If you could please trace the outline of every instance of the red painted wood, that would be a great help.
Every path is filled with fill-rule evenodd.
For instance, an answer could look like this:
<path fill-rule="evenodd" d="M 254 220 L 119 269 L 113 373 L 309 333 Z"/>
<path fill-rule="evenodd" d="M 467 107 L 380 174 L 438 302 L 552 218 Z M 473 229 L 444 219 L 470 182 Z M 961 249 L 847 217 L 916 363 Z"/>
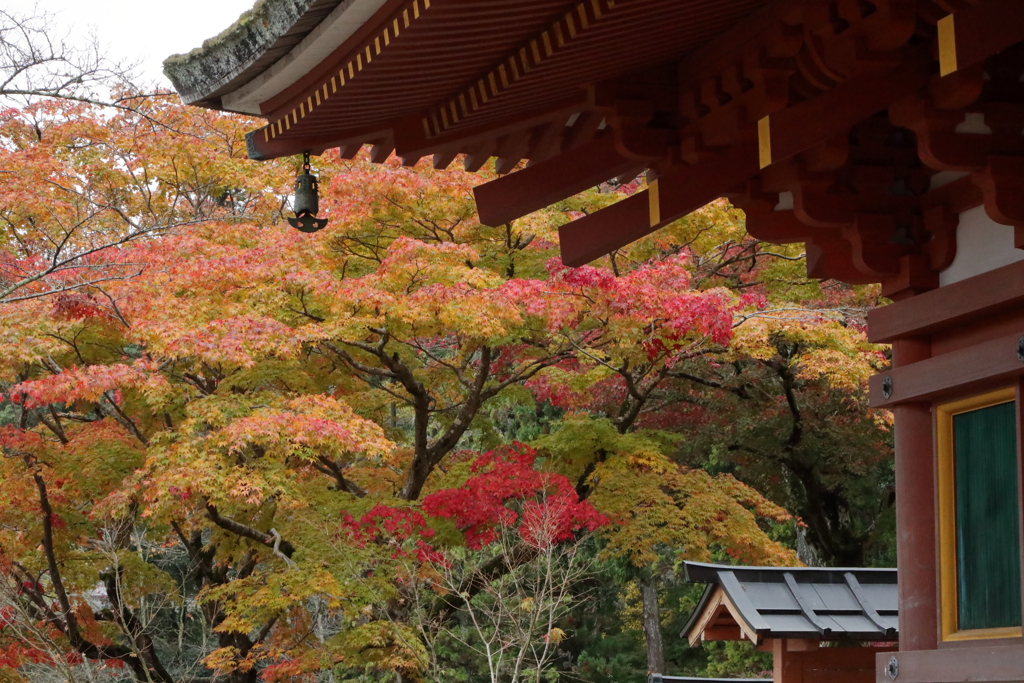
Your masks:
<path fill-rule="evenodd" d="M 576 194 L 628 171 L 640 171 L 643 165 L 632 159 L 627 159 L 617 152 L 614 137 L 607 135 L 593 142 L 522 170 L 474 188 L 480 221 L 486 226 L 499 226 Z"/>
<path fill-rule="evenodd" d="M 649 201 L 647 191 L 637 193 L 606 208 L 560 227 L 559 234 L 562 261 L 567 265 L 575 267 L 585 265 L 591 261 L 646 235 L 653 229 L 649 225 Z"/>
<path fill-rule="evenodd" d="M 797 210 L 801 223 L 810 224 L 801 234 L 781 218 L 767 217 L 767 221 L 784 232 L 779 235 L 786 241 L 798 241 L 801 236 L 813 243 L 808 249 L 810 274 L 815 277 L 832 277 L 855 283 L 876 281 L 900 272 L 900 258 L 906 253 L 904 248 L 888 239 L 896 225 L 891 214 L 911 214 L 918 205 L 918 199 L 912 195 L 897 196 L 885 191 L 894 180 L 893 168 L 873 166 L 870 162 L 851 165 L 850 178 L 866 188 L 857 194 L 838 195 L 825 192 L 828 182 L 815 192 L 807 190 L 796 193 Z M 641 212 L 636 212 L 636 223 L 620 224 L 622 233 L 616 234 L 614 227 L 601 225 L 610 217 L 598 213 L 564 227 L 562 233 L 565 263 L 580 264 L 575 255 L 594 258 L 624 245 L 623 234 L 642 236 L 693 211 L 757 173 L 753 141 L 734 145 L 695 165 L 660 178 L 660 223 L 644 226 Z M 780 130 L 804 130 L 803 139 L 795 133 L 784 138 L 790 156 L 834 137 L 837 129 L 859 122 L 863 112 L 833 113 L 829 122 L 816 127 L 803 125 L 810 114 L 826 116 L 813 107 L 798 106 L 775 115 L 781 118 Z M 918 86 L 927 80 L 925 71 L 906 66 L 888 73 L 888 77 L 901 83 L 895 90 L 880 87 L 879 99 L 868 107 L 869 112 L 915 82 L 907 73 L 918 73 Z M 842 97 L 831 102 L 837 107 L 847 97 L 864 98 L 863 81 L 837 87 L 835 91 Z M 819 231 L 815 226 L 843 228 L 839 231 Z M 803 173 L 795 171 L 798 183 Z M 585 246 L 572 240 L 589 242 Z M 756 217 L 751 226 L 758 228 Z M 604 243 L 594 242 L 600 236 Z"/>
<path fill-rule="evenodd" d="M 989 57 L 1019 42 L 1024 41 L 1024 4 L 1018 0 L 988 0 L 958 11 L 954 15 L 957 65 L 958 70 L 980 63 Z"/>
<path fill-rule="evenodd" d="M 801 663 L 804 669 L 806 680 L 808 672 L 812 674 L 812 680 L 822 680 L 817 676 L 822 676 L 827 680 L 828 672 L 857 671 L 869 671 L 873 680 L 875 656 L 878 651 L 891 651 L 893 648 L 853 647 L 827 647 L 803 652 L 791 652 Z"/>
<path fill-rule="evenodd" d="M 701 633 L 701 639 L 705 641 L 742 640 L 745 638 L 738 626 L 724 626 L 716 625 L 705 628 Z"/>
<path fill-rule="evenodd" d="M 611 206 L 562 226 L 559 230 L 560 242 L 563 262 L 571 266 L 579 266 L 624 246 L 700 208 L 720 196 L 725 188 L 731 188 L 747 180 L 757 172 L 757 159 L 756 144 L 751 141 L 732 147 L 702 163 L 658 179 L 661 221 L 651 226 L 648 191 L 638 193 Z"/>
<path fill-rule="evenodd" d="M 966 323 L 934 332 L 931 336 L 932 355 L 937 356 L 956 351 L 1024 330 L 1024 307 L 1016 307 L 999 313 L 972 318 Z"/>
<path fill-rule="evenodd" d="M 853 261 L 848 243 L 839 236 L 831 236 L 819 237 L 815 236 L 806 242 L 806 264 L 808 277 L 819 279 L 835 279 L 852 284 L 867 284 L 877 280 L 874 276 L 865 274 L 859 271 Z"/>
<path fill-rule="evenodd" d="M 872 683 L 875 675 L 875 658 L 878 652 L 891 652 L 893 648 L 857 647 L 842 647 L 818 648 L 817 640 L 811 642 L 787 639 L 770 640 L 773 656 L 773 683 Z"/>
<path fill-rule="evenodd" d="M 915 59 L 882 73 L 867 73 L 847 81 L 816 97 L 773 114 L 769 117 L 772 158 L 773 163 L 789 158 L 846 131 L 866 118 L 884 109 L 892 103 L 926 85 L 930 76 L 930 65 L 923 59 Z"/>
<path fill-rule="evenodd" d="M 792 210 L 776 211 L 770 208 L 763 210 L 751 210 L 741 206 L 745 211 L 747 232 L 757 239 L 771 242 L 777 244 L 787 244 L 805 241 L 808 239 L 808 234 L 815 230 L 800 222 Z"/>
<path fill-rule="evenodd" d="M 888 408 L 908 402 L 940 400 L 956 395 L 968 395 L 1005 384 L 1024 374 L 1024 364 L 1017 357 L 1018 340 L 1024 335 L 1024 330 L 903 367 L 896 367 L 887 372 L 870 377 L 870 403 L 872 407 Z M 888 399 L 882 395 L 882 381 L 885 376 L 891 376 L 894 390 Z"/>
<path fill-rule="evenodd" d="M 916 296 L 909 300 L 896 303 L 870 311 L 868 315 L 868 334 L 871 341 L 877 343 L 888 343 L 899 337 L 932 333 L 941 329 L 963 326 L 971 320 L 984 317 L 1024 304 L 1024 262 L 1019 262 Z"/>
<path fill-rule="evenodd" d="M 773 649 L 773 683 L 803 683 L 803 668 L 798 658 L 798 653 L 788 651 L 786 639 L 777 639 L 772 641 Z"/>
<path fill-rule="evenodd" d="M 358 151 L 362 146 L 362 140 L 372 140 L 378 138 L 387 132 L 386 131 L 360 131 L 351 136 L 344 138 L 340 138 L 335 134 L 325 134 L 296 138 L 277 138 L 265 140 L 261 131 L 255 131 L 253 140 L 253 144 L 260 159 L 266 160 L 298 154 L 305 151 L 310 151 L 313 155 L 318 155 L 328 149 L 335 147 L 347 147 Z"/>
<path fill-rule="evenodd" d="M 757 147 L 754 140 L 739 143 L 700 163 L 659 179 L 660 213 L 661 221 L 658 228 L 683 217 L 707 204 L 755 175 L 758 170 Z"/>
<path fill-rule="evenodd" d="M 897 536 L 897 551 L 900 649 L 907 651 L 934 649 L 938 640 L 939 623 L 937 579 L 938 575 L 937 518 L 932 408 L 929 402 L 916 402 L 897 406 L 894 410 L 894 427 Z M 928 361 L 933 351 L 926 337 L 906 337 L 893 342 L 893 365 L 897 369 Z"/>
<path fill-rule="evenodd" d="M 969 641 L 961 648 L 928 651 L 898 652 L 899 673 L 895 683 L 932 683 L 939 681 L 946 683 L 1017 683 L 1024 678 L 1024 643 L 1004 640 L 999 646 L 982 641 Z M 886 665 L 892 654 L 881 653 L 876 656 L 876 683 L 893 683 L 886 672 Z"/>
<path fill-rule="evenodd" d="M 419 117 L 408 118 L 396 124 L 394 129 L 396 147 L 399 154 L 417 154 L 425 156 L 441 148 L 456 148 L 471 154 L 475 148 L 482 145 L 491 148 L 490 154 L 494 155 L 499 139 L 503 136 L 540 125 L 552 123 L 564 123 L 573 114 L 590 105 L 585 92 L 577 92 L 555 99 L 547 106 L 527 111 L 519 110 L 509 113 L 507 117 L 473 127 L 461 128 L 456 132 L 431 138 L 424 135 Z"/>
<path fill-rule="evenodd" d="M 572 7 L 563 0 L 522 0 L 514 3 L 462 0 L 432 0 L 430 8 L 408 26 L 339 90 L 292 126 L 283 137 L 304 136 L 368 126 L 394 125 L 406 117 L 427 115 L 448 102 L 444 99 L 456 94 L 529 45 L 564 12 Z M 450 133 L 481 127 L 494 127 L 538 109 L 551 110 L 554 103 L 585 90 L 579 86 L 671 62 L 722 33 L 762 5 L 765 0 L 651 0 L 641 4 L 621 2 L 559 46 L 519 80 L 513 80 L 471 113 L 448 126 Z M 391 22 L 386 14 L 397 6 L 390 4 L 364 24 L 359 34 L 348 40 L 292 86 L 263 105 L 263 110 L 272 122 L 294 110 L 359 53 L 363 53 L 366 41 Z M 439 150 L 428 149 L 423 156 Z"/>

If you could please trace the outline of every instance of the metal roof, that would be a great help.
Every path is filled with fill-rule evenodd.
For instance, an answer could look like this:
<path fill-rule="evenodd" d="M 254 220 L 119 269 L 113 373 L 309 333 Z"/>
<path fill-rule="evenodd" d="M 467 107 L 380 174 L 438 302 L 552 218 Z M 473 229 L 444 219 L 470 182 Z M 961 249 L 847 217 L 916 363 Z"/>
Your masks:
<path fill-rule="evenodd" d="M 765 638 L 792 638 L 829 640 L 893 641 L 898 637 L 897 569 L 762 567 L 731 566 L 692 562 L 684 562 L 687 581 L 708 584 L 704 595 L 680 635 L 694 642 L 707 627 L 722 626 L 722 619 L 731 619 L 744 635 L 759 642 Z"/>

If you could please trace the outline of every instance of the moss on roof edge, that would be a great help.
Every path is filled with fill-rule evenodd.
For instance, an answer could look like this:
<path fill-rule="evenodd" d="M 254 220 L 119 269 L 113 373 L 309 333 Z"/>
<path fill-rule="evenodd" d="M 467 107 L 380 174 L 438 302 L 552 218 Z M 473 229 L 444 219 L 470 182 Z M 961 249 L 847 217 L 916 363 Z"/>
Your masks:
<path fill-rule="evenodd" d="M 257 0 L 252 9 L 243 13 L 236 22 L 216 36 L 203 42 L 202 46 L 184 54 L 171 55 L 163 63 L 163 70 L 185 103 L 192 103 L 205 99 L 227 84 L 254 62 L 281 37 L 287 33 L 313 2 L 313 0 Z"/>

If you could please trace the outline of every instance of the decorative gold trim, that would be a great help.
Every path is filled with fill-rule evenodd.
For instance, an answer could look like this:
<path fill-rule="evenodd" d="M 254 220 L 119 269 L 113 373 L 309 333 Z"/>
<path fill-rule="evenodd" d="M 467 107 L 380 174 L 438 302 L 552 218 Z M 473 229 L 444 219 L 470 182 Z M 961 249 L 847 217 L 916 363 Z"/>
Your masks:
<path fill-rule="evenodd" d="M 957 631 L 944 635 L 943 640 L 948 642 L 989 639 L 998 638 L 1007 638 L 1022 637 L 1022 627 L 1003 627 L 999 628 L 979 629 L 963 631 Z"/>
<path fill-rule="evenodd" d="M 433 136 L 440 135 L 460 120 L 443 117 L 438 122 L 435 114 L 451 108 L 451 103 L 468 98 L 471 110 L 465 113 L 466 118 L 490 99 L 511 87 L 533 69 L 540 65 L 560 50 L 583 34 L 615 7 L 615 0 L 581 0 L 545 29 L 513 50 L 483 75 L 476 85 L 469 88 L 434 108 L 433 112 L 423 117 Z M 474 89 L 479 89 L 480 99 L 474 96 Z"/>
<path fill-rule="evenodd" d="M 654 179 L 648 183 L 649 211 L 649 215 L 650 227 L 655 227 L 661 222 L 660 201 L 658 180 Z"/>
<path fill-rule="evenodd" d="M 953 641 L 1016 637 L 1022 636 L 1022 627 L 1011 627 L 959 631 L 958 618 L 956 539 L 955 468 L 953 437 L 953 416 L 962 413 L 1015 401 L 1017 391 L 1011 387 L 936 406 L 938 519 L 939 525 L 940 605 L 942 640 Z"/>
<path fill-rule="evenodd" d="M 957 71 L 957 59 L 954 15 L 951 14 L 939 20 L 937 24 L 940 71 L 940 76 L 945 76 Z"/>
<path fill-rule="evenodd" d="M 295 123 L 321 105 L 323 100 L 328 99 L 328 83 L 330 87 L 330 93 L 335 93 L 355 77 L 367 65 L 389 45 L 392 39 L 398 37 L 402 22 L 407 29 L 411 22 L 419 19 L 430 6 L 430 0 L 409 0 L 401 9 L 397 10 L 389 22 L 384 22 L 384 27 L 353 52 L 354 56 L 339 68 L 338 72 L 325 79 L 323 83 L 314 90 L 316 100 L 314 105 L 313 96 L 309 96 L 307 100 L 276 120 L 268 123 L 264 128 L 265 140 L 273 139 L 290 128 L 289 118 Z M 410 21 L 410 8 L 413 16 Z M 322 89 L 324 98 L 319 95 Z"/>
<path fill-rule="evenodd" d="M 771 142 L 770 135 L 770 123 L 769 116 L 765 116 L 758 121 L 759 162 L 759 168 L 763 169 L 772 164 Z"/>

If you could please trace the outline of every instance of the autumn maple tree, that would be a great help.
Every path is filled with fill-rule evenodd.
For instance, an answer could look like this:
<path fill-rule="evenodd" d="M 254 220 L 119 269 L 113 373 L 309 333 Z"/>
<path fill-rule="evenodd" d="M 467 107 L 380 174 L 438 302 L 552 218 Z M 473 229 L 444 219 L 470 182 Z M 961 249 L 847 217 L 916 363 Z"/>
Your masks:
<path fill-rule="evenodd" d="M 865 408 L 862 378 L 883 357 L 863 340 L 859 319 L 871 293 L 807 283 L 796 247 L 771 249 L 744 236 L 738 214 L 721 204 L 591 266 L 569 269 L 557 259 L 556 226 L 639 185 L 604 186 L 498 229 L 479 225 L 470 193 L 480 176 L 327 154 L 316 160 L 329 226 L 313 236 L 294 231 L 281 220 L 296 160 L 256 163 L 244 159 L 244 122 L 157 99 L 139 105 L 145 112 L 106 112 L 66 101 L 5 110 L 0 121 L 2 167 L 22 170 L 0 189 L 0 342 L 0 509 L 0 676 L 31 678 L 32 671 L 76 672 L 167 682 L 297 680 L 332 671 L 442 678 L 466 661 L 495 680 L 556 667 L 552 653 L 573 641 L 564 619 L 601 562 L 624 562 L 656 589 L 659 567 L 680 557 L 792 564 L 796 556 L 768 534 L 797 512 L 820 546 L 848 511 L 820 502 L 851 487 L 844 477 L 884 468 L 886 421 Z M 653 599 L 648 641 L 660 640 L 657 592 Z M 558 568 L 560 582 L 538 580 L 544 566 Z M 529 444 L 514 443 L 516 429 L 531 431 Z M 867 426 L 869 437 L 853 443 L 846 436 Z M 836 458 L 820 455 L 845 438 Z"/>
<path fill-rule="evenodd" d="M 208 113 L 185 111 L 165 94 L 147 98 L 126 93 L 133 105 L 128 109 L 110 108 L 63 99 L 47 99 L 25 107 L 0 108 L 0 248 L 0 305 L 23 299 L 88 289 L 94 295 L 104 296 L 104 283 L 133 277 L 142 267 L 117 247 L 209 221 L 269 221 L 281 213 L 291 174 L 279 166 L 239 165 L 241 121 Z"/>

